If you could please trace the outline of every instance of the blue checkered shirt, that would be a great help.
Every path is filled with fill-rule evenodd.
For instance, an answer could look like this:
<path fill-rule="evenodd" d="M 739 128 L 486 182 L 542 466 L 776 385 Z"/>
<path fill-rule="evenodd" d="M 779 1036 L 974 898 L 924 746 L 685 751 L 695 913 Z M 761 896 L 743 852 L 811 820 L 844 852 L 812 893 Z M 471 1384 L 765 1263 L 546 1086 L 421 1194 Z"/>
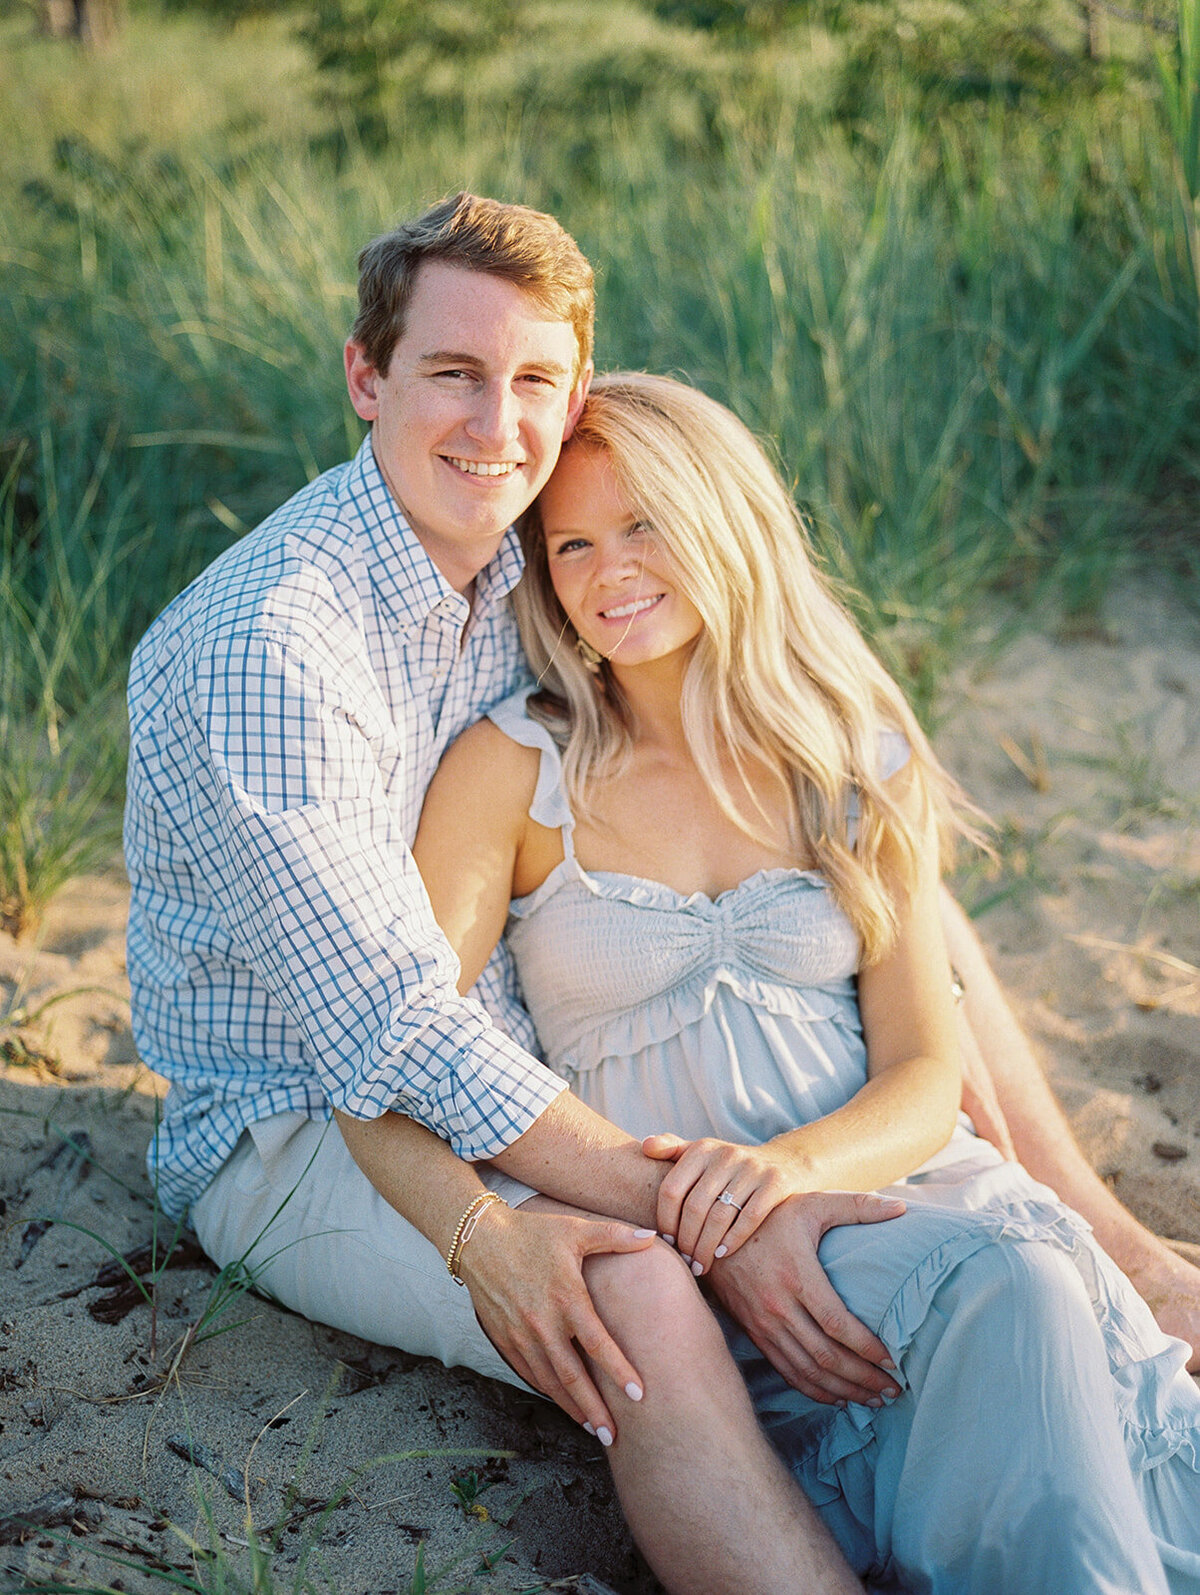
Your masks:
<path fill-rule="evenodd" d="M 529 1053 L 536 1041 L 502 950 L 476 989 L 509 1034 L 494 1025 L 480 1002 L 457 995 L 458 962 L 437 926 L 410 850 L 427 784 L 448 742 L 522 682 L 526 670 L 506 597 L 522 573 L 520 549 L 512 531 L 477 581 L 472 605 L 448 585 L 407 525 L 378 468 L 368 439 L 354 460 L 321 476 L 221 557 L 161 614 L 135 652 L 130 681 L 131 744 L 125 838 L 132 897 L 128 944 L 135 1038 L 143 1059 L 172 1083 L 149 1160 L 166 1213 L 180 1215 L 205 1188 L 249 1124 L 288 1109 L 326 1118 L 334 1106 L 366 1120 L 394 1108 L 428 1124 L 471 1161 L 493 1156 L 526 1131 L 564 1085 Z"/>

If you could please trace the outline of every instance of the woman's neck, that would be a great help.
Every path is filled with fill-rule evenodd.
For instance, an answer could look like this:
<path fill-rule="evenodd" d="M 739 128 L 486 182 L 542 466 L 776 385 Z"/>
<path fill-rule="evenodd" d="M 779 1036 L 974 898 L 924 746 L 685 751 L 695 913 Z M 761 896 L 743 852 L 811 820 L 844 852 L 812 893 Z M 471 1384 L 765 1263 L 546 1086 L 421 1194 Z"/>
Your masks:
<path fill-rule="evenodd" d="M 685 753 L 687 749 L 682 712 L 682 696 L 688 659 L 674 655 L 669 658 L 631 667 L 611 666 L 613 677 L 620 689 L 629 713 L 634 746 L 657 749 L 663 752 Z"/>

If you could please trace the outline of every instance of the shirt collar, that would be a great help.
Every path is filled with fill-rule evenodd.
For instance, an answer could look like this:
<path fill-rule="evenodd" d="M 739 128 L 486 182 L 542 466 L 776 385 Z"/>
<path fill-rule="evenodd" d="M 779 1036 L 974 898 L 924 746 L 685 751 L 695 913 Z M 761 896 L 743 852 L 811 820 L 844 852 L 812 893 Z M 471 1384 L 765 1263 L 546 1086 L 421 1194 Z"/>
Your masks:
<path fill-rule="evenodd" d="M 369 547 L 370 579 L 383 605 L 400 631 L 409 632 L 422 624 L 438 606 L 461 606 L 464 623 L 468 617 L 466 601 L 447 581 L 412 530 L 377 464 L 368 432 L 348 470 L 344 485 L 350 511 L 361 525 Z M 496 608 L 518 583 L 524 568 L 524 557 L 515 527 L 508 527 L 497 552 L 477 577 L 473 609 L 477 620 Z"/>

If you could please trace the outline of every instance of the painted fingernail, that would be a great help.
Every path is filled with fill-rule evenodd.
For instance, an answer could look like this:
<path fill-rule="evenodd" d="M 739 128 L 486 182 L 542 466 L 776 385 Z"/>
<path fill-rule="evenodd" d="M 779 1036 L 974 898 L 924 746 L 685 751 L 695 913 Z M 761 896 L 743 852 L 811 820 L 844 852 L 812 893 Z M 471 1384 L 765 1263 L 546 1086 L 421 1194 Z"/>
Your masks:
<path fill-rule="evenodd" d="M 671 1246 L 675 1246 L 675 1238 L 673 1235 L 663 1234 L 661 1237 L 665 1243 Z"/>
<path fill-rule="evenodd" d="M 582 1425 L 583 1429 L 591 1436 L 595 1437 L 597 1432 L 594 1426 L 589 1421 L 584 1421 Z"/>
<path fill-rule="evenodd" d="M 727 1255 L 728 1249 L 724 1244 L 720 1244 L 716 1249 L 714 1254 L 716 1258 L 721 1258 Z"/>
<path fill-rule="evenodd" d="M 879 1409 L 884 1405 L 881 1397 L 872 1397 L 865 1404 L 874 1409 Z"/>
<path fill-rule="evenodd" d="M 652 1229 L 641 1228 L 634 1231 L 634 1238 L 638 1240 L 653 1237 L 657 1232 Z"/>
<path fill-rule="evenodd" d="M 625 1385 L 625 1392 L 629 1399 L 635 1402 L 640 1402 L 643 1397 L 643 1390 L 639 1385 L 632 1381 Z"/>
<path fill-rule="evenodd" d="M 882 1360 L 881 1366 L 891 1371 L 896 1371 L 897 1366 L 889 1357 Z"/>
<path fill-rule="evenodd" d="M 898 1388 L 893 1387 L 884 1390 L 882 1394 L 885 1401 L 894 1401 L 901 1393 Z"/>
<path fill-rule="evenodd" d="M 596 1431 L 596 1436 L 604 1447 L 610 1447 L 613 1442 L 613 1435 L 607 1427 L 603 1426 Z"/>
<path fill-rule="evenodd" d="M 693 1259 L 690 1255 L 681 1253 L 682 1258 L 688 1265 L 692 1265 Z"/>
<path fill-rule="evenodd" d="M 692 1261 L 690 1266 L 694 1275 L 698 1277 L 702 1275 L 704 1271 L 703 1266 L 699 1261 Z"/>

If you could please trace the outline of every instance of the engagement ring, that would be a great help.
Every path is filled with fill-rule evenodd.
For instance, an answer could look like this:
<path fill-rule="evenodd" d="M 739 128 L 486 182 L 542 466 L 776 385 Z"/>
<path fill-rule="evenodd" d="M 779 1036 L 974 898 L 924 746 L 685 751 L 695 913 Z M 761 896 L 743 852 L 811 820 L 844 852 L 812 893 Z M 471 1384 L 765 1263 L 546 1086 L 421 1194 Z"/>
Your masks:
<path fill-rule="evenodd" d="M 741 1213 L 742 1209 L 742 1205 L 736 1202 L 731 1192 L 726 1189 L 717 1199 L 721 1204 L 732 1207 Z"/>

